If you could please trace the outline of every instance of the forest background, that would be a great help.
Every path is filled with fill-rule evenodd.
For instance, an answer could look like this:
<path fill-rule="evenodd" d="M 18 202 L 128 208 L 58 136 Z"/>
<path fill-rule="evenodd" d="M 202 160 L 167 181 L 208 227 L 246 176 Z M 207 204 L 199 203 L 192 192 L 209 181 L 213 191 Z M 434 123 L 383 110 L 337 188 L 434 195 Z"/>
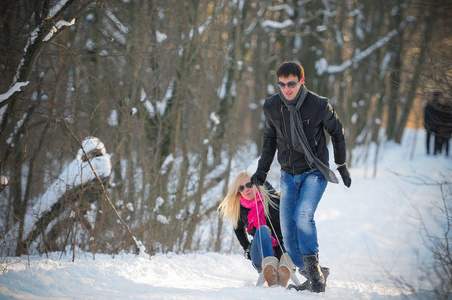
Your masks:
<path fill-rule="evenodd" d="M 230 177 L 250 164 L 258 154 L 262 141 L 263 118 L 262 109 L 263 100 L 278 91 L 275 69 L 284 61 L 295 60 L 304 65 L 307 88 L 329 98 L 345 127 L 349 166 L 371 159 L 367 150 L 371 145 L 382 146 L 390 140 L 400 143 L 405 127 L 423 127 L 422 107 L 435 91 L 442 91 L 445 97 L 450 99 L 452 67 L 450 52 L 452 44 L 452 3 L 445 0 L 411 0 L 239 1 L 59 0 L 2 0 L 0 6 L 0 176 L 4 176 L 0 190 L 1 256 L 80 249 L 97 253 L 117 253 L 121 251 L 137 251 L 141 242 L 151 255 L 160 252 L 227 251 L 232 245 L 221 245 L 225 224 L 219 219 L 216 209 L 229 184 Z M 111 170 L 89 181 L 63 182 L 61 172 L 77 158 L 84 162 L 102 156 L 110 158 Z M 53 206 L 43 212 L 32 211 L 55 182 L 60 182 L 66 187 Z M 83 141 L 89 137 L 99 138 L 110 155 L 98 150 L 77 156 Z M 37 215 L 32 231 L 27 231 L 25 221 L 27 213 Z M 375 159 L 374 174 L 379 162 Z"/>

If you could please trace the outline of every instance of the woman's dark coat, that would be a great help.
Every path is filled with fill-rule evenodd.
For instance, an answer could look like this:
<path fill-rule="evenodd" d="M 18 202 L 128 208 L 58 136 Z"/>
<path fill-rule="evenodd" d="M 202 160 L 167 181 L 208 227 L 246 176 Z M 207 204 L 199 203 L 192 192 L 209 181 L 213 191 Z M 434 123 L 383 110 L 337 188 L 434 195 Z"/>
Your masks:
<path fill-rule="evenodd" d="M 266 189 L 267 189 L 274 204 L 276 204 L 276 208 L 269 204 L 269 217 L 270 218 L 266 217 L 266 222 L 271 231 L 271 235 L 276 239 L 283 245 L 283 240 L 280 227 L 279 208 L 280 201 L 279 196 L 271 185 L 266 181 L 264 185 Z M 237 238 L 244 250 L 247 250 L 251 244 L 248 238 L 248 234 L 254 237 L 256 230 L 254 227 L 247 232 L 246 231 L 249 225 L 248 220 L 248 213 L 251 210 L 240 205 L 240 211 L 237 228 L 234 230 Z M 279 251 L 279 246 L 275 246 L 274 249 Z"/>

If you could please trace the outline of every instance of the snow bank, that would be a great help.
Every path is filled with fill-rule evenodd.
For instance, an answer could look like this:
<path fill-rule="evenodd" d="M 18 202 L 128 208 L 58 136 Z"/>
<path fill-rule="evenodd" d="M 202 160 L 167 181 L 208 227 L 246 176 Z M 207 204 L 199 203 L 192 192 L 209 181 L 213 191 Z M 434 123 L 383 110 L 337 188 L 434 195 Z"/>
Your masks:
<path fill-rule="evenodd" d="M 96 179 L 93 168 L 101 179 L 108 177 L 111 173 L 111 155 L 107 153 L 104 145 L 97 137 L 86 137 L 82 143 L 82 148 L 79 149 L 76 157 L 60 174 L 46 190 L 42 196 L 37 200 L 31 210 L 28 211 L 25 217 L 24 228 L 25 235 L 33 229 L 34 224 L 43 214 L 51 209 L 54 204 L 70 190 Z M 84 153 L 86 153 L 90 159 L 90 162 L 84 160 Z"/>

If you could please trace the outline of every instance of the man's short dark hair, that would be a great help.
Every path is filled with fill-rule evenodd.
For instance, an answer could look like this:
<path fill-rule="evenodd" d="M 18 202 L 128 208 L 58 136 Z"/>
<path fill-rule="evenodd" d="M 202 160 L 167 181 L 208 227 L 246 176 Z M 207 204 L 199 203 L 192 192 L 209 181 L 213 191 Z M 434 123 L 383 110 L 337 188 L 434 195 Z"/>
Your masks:
<path fill-rule="evenodd" d="M 289 62 L 285 62 L 278 68 L 277 73 L 277 77 L 288 77 L 291 75 L 297 76 L 299 80 L 304 77 L 304 70 L 302 66 L 298 63 L 293 61 L 287 61 Z"/>

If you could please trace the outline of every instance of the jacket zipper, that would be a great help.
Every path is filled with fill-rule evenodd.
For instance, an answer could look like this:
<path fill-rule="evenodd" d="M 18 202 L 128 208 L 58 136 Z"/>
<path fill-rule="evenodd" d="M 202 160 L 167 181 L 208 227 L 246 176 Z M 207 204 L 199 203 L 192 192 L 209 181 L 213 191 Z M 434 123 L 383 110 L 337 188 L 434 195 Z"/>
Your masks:
<path fill-rule="evenodd" d="M 293 166 L 292 167 L 292 174 L 295 174 L 295 171 L 293 165 L 291 163 L 291 158 L 292 152 L 291 152 L 289 144 L 290 144 L 290 140 L 287 132 L 287 128 L 286 126 L 285 119 L 283 111 L 283 107 L 281 104 L 281 113 L 283 121 L 284 129 L 286 135 L 287 143 L 287 149 L 289 153 L 289 165 Z"/>

